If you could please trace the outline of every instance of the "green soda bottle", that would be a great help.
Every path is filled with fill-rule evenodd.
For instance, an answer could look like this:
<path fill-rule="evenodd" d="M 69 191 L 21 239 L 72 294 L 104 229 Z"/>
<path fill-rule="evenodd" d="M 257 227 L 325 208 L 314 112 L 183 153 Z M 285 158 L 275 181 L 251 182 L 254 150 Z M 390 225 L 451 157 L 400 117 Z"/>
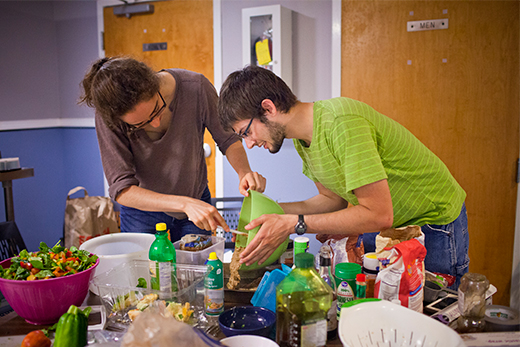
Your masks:
<path fill-rule="evenodd" d="M 312 347 L 325 346 L 327 339 L 327 314 L 332 304 L 333 296 L 332 289 L 320 276 L 314 268 L 314 256 L 309 253 L 300 253 L 295 256 L 295 267 L 276 288 L 276 341 L 280 347 L 297 346 L 308 346 Z"/>
<path fill-rule="evenodd" d="M 149 251 L 149 265 L 152 289 L 168 292 L 177 291 L 176 270 L 175 272 L 176 254 L 175 249 L 172 243 L 168 238 L 167 227 L 165 223 L 156 223 L 156 230 L 155 239 L 151 245 Z"/>
<path fill-rule="evenodd" d="M 223 265 L 219 258 L 217 257 L 216 252 L 211 252 L 205 264 L 208 265 L 208 272 L 204 280 L 205 290 L 204 304 L 205 308 L 205 312 L 207 316 L 219 316 L 224 310 L 224 278 Z"/>

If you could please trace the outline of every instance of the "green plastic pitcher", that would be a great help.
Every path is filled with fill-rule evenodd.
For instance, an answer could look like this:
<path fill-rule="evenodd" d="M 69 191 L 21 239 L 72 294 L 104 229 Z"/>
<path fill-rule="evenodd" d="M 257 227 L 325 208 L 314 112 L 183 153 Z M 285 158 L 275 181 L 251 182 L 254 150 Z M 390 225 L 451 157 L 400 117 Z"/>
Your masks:
<path fill-rule="evenodd" d="M 253 220 L 265 214 L 284 214 L 283 210 L 278 203 L 265 195 L 256 191 L 250 190 L 248 196 L 244 198 L 239 218 L 238 230 L 248 232 L 248 236 L 242 235 L 237 235 L 235 245 L 239 247 L 246 247 L 253 239 L 260 228 L 260 226 L 248 231 L 243 228 Z M 286 251 L 290 237 L 288 237 L 273 253 L 265 262 L 260 265 L 256 262 L 247 267 L 245 264 L 241 264 L 240 270 L 253 270 L 265 267 L 273 263 Z"/>

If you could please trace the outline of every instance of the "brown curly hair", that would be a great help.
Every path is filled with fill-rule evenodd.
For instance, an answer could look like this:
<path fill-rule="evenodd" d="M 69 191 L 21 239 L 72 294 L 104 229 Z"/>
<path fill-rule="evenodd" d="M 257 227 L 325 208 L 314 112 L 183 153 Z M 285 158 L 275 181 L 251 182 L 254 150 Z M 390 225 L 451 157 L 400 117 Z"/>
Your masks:
<path fill-rule="evenodd" d="M 160 82 L 157 73 L 144 63 L 129 57 L 105 57 L 94 62 L 84 77 L 80 85 L 83 92 L 78 102 L 80 104 L 85 104 L 95 109 L 96 113 L 100 115 L 107 126 L 113 128 L 123 123 L 119 118 L 134 109 L 138 103 L 151 99 L 159 90 Z"/>

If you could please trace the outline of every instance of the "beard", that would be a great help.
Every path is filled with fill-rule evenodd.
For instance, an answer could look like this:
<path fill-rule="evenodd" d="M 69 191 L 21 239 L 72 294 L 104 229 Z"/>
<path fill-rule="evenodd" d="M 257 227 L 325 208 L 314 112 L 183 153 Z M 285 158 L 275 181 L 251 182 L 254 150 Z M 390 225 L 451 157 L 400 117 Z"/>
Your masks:
<path fill-rule="evenodd" d="M 272 148 L 269 149 L 269 152 L 273 154 L 277 153 L 280 149 L 286 136 L 285 127 L 285 125 L 281 125 L 277 123 L 269 121 L 267 121 L 266 125 L 269 131 L 269 136 L 270 134 L 271 140 Z"/>

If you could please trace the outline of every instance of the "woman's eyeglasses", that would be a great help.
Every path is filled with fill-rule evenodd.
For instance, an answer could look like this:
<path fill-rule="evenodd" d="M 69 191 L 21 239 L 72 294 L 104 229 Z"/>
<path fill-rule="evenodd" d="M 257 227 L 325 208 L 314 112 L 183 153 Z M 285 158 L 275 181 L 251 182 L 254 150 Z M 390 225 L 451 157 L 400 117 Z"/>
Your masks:
<path fill-rule="evenodd" d="M 156 111 L 151 114 L 148 120 L 137 124 L 127 124 L 128 128 L 128 133 L 131 134 L 137 131 L 138 130 L 143 128 L 150 123 L 161 114 L 161 112 L 165 109 L 166 105 L 166 103 L 160 92 L 158 92 L 159 95 L 163 103 L 163 105 Z"/>

